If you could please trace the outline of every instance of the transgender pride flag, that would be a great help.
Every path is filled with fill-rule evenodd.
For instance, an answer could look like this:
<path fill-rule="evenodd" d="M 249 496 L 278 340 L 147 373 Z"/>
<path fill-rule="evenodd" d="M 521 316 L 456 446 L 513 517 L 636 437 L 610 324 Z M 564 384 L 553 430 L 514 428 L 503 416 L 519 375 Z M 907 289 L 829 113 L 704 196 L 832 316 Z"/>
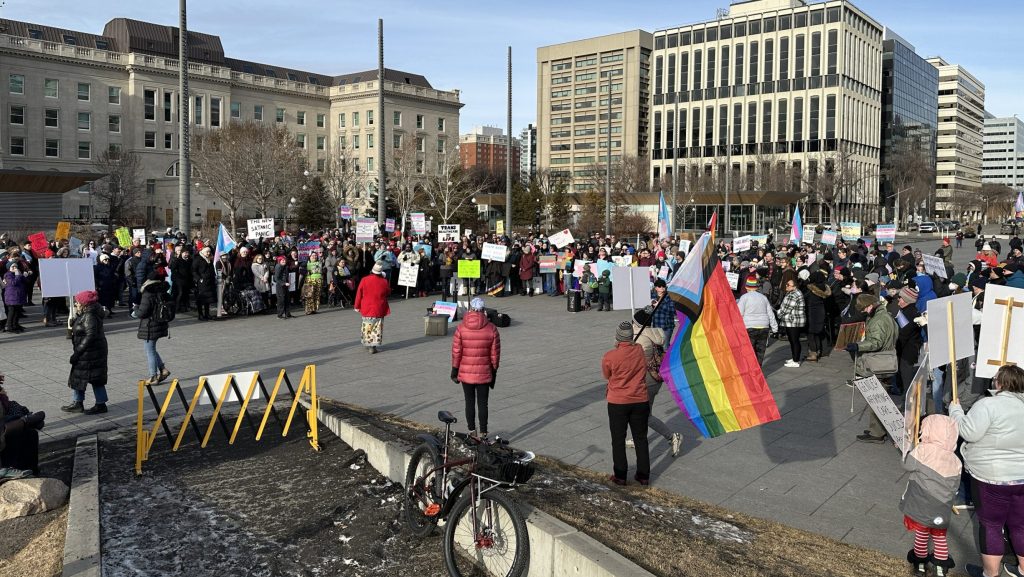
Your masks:
<path fill-rule="evenodd" d="M 799 206 L 797 206 L 794 212 L 791 227 L 791 231 L 790 238 L 792 244 L 800 245 L 803 228 L 799 210 Z"/>
<path fill-rule="evenodd" d="M 1014 210 L 1016 219 L 1020 219 L 1024 218 L 1024 192 L 1018 192 L 1018 196 L 1015 202 Z"/>
<path fill-rule="evenodd" d="M 667 205 L 663 193 L 660 193 L 660 198 L 658 222 L 658 232 L 659 238 L 664 239 L 669 238 L 671 229 L 669 222 L 670 219 Z"/>

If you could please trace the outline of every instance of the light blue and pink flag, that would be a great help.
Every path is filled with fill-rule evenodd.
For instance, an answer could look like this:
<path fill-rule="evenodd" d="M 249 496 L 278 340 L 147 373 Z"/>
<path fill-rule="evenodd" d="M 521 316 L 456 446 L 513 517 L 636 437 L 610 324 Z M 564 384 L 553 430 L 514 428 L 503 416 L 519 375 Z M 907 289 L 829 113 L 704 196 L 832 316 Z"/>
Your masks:
<path fill-rule="evenodd" d="M 799 210 L 799 206 L 797 206 L 794 211 L 791 226 L 791 233 L 790 238 L 792 244 L 800 245 L 801 241 L 803 228 Z"/>
<path fill-rule="evenodd" d="M 1015 218 L 1020 219 L 1024 218 L 1024 192 L 1018 192 L 1018 196 L 1016 200 L 1014 209 L 1015 213 Z"/>
<path fill-rule="evenodd" d="M 236 246 L 236 242 L 233 240 L 223 224 L 220 224 L 215 250 L 214 259 L 214 263 L 218 262 L 221 254 L 228 252 Z"/>
<path fill-rule="evenodd" d="M 658 223 L 658 232 L 659 238 L 665 239 L 670 237 L 671 232 L 671 228 L 669 224 L 669 219 L 670 219 L 667 205 L 664 196 L 663 191 L 660 195 L 660 199 Z"/>

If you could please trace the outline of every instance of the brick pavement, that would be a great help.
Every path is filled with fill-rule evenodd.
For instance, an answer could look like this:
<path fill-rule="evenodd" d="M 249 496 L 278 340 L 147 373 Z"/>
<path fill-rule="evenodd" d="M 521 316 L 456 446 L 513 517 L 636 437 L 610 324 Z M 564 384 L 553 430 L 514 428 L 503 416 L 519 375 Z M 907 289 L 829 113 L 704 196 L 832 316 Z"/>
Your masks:
<path fill-rule="evenodd" d="M 660 395 L 654 412 L 674 430 L 684 433 L 683 453 L 674 460 L 664 439 L 651 437 L 654 485 L 739 511 L 900 556 L 911 546 L 896 506 L 906 482 L 894 447 L 855 442 L 854 436 L 868 425 L 864 401 L 858 396 L 851 414 L 851 389 L 844 384 L 853 371 L 848 355 L 839 353 L 797 369 L 783 368 L 789 346 L 778 342 L 767 349 L 765 371 L 783 417 L 781 421 L 714 439 L 700 439 L 666 392 Z M 445 408 L 462 417 L 462 390 L 448 379 L 450 337 L 423 337 L 423 318 L 428 299 L 393 300 L 392 314 L 385 322 L 383 352 L 370 356 L 358 343 L 359 316 L 351 310 L 322 309 L 322 314 L 283 321 L 270 316 L 198 324 L 189 314 L 173 322 L 170 339 L 160 341 L 159 349 L 174 377 L 184 379 L 187 392 L 193 391 L 199 375 L 256 369 L 272 373 L 283 367 L 296 379 L 306 363 L 316 363 L 321 395 L 434 425 L 437 411 Z M 564 299 L 541 296 L 486 299 L 489 305 L 511 314 L 513 326 L 502 330 L 503 361 L 491 399 L 491 432 L 511 438 L 516 445 L 598 471 L 611 471 L 611 460 L 600 356 L 613 346 L 615 325 L 628 317 L 628 311 L 566 313 Z M 42 329 L 37 306 L 23 335 L 0 334 L 0 369 L 7 374 L 8 388 L 16 400 L 48 415 L 44 437 L 56 438 L 133 425 L 136 382 L 146 374 L 145 353 L 136 336 L 136 322 L 122 312 L 106 323 L 110 349 L 110 412 L 103 416 L 65 415 L 58 408 L 68 400 L 67 378 L 70 344 L 59 329 Z M 970 516 L 959 516 L 951 532 L 951 549 L 957 560 L 977 560 Z M 973 253 L 964 244 L 955 261 L 963 264 Z M 154 451 L 167 450 L 159 438 Z M 937 240 L 921 246 L 937 248 Z"/>

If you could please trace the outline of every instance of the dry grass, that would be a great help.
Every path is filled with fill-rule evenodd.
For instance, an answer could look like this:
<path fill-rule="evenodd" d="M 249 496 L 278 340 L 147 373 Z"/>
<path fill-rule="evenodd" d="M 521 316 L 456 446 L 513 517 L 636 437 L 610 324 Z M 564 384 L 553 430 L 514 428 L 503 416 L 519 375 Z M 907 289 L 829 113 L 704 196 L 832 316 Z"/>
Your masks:
<path fill-rule="evenodd" d="M 0 577 L 52 577 L 61 575 L 68 508 L 66 506 L 44 513 L 0 522 Z"/>

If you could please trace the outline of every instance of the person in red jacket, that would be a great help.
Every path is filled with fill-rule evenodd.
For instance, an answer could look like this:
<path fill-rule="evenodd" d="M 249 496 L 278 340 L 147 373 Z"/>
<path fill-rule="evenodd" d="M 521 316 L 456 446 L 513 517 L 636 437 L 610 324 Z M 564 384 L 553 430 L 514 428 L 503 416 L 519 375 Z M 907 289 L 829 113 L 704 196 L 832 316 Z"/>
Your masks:
<path fill-rule="evenodd" d="M 484 301 L 475 297 L 471 302 L 469 311 L 455 332 L 452 344 L 452 363 L 451 378 L 453 382 L 462 383 L 465 399 L 465 411 L 470 435 L 476 436 L 476 417 L 479 412 L 481 439 L 488 436 L 488 403 L 489 389 L 494 387 L 496 374 L 500 361 L 500 335 L 495 325 L 489 321 L 484 311 Z"/>
<path fill-rule="evenodd" d="M 626 485 L 628 465 L 625 442 L 627 425 L 631 433 L 637 456 L 635 480 L 642 485 L 649 485 L 650 463 L 647 432 L 650 409 L 646 384 L 647 363 L 642 347 L 633 342 L 633 332 L 631 323 L 622 321 L 616 330 L 616 348 L 605 353 L 601 364 L 603 376 L 608 381 L 606 391 L 610 429 L 612 439 L 613 473 L 609 480 L 619 485 Z"/>
<path fill-rule="evenodd" d="M 388 298 L 391 292 L 390 286 L 384 275 L 383 265 L 378 261 L 373 267 L 370 274 L 362 279 L 358 286 L 355 297 L 354 310 L 362 316 L 361 333 L 361 342 L 371 354 L 376 354 L 382 342 L 383 318 L 389 314 Z"/>

